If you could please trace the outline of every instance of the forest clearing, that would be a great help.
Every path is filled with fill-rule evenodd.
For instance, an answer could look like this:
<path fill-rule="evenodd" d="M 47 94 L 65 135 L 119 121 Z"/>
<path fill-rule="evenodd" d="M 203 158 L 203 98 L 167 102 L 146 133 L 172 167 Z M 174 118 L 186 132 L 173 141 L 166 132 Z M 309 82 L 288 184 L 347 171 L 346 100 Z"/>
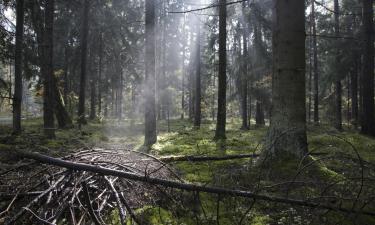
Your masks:
<path fill-rule="evenodd" d="M 375 181 L 374 0 L 104 0 L 3 0 L 0 6 L 0 224 L 113 225 L 303 225 L 370 225 L 375 224 Z"/>

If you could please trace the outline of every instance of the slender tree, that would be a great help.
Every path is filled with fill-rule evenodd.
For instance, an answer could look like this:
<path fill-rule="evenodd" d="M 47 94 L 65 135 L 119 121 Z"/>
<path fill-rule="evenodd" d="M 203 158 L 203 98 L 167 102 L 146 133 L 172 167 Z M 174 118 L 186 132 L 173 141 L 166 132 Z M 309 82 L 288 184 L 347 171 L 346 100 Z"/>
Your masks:
<path fill-rule="evenodd" d="M 273 13 L 273 28 L 272 32 L 273 60 L 272 93 L 272 99 L 271 122 L 268 134 L 264 153 L 268 159 L 275 158 L 281 158 L 289 155 L 300 158 L 307 153 L 306 116 L 306 110 L 305 103 L 306 99 L 305 76 L 305 1 L 297 0 L 274 0 Z"/>
<path fill-rule="evenodd" d="M 155 100 L 155 0 L 146 0 L 145 5 L 145 20 L 146 24 L 145 31 L 145 47 L 146 45 L 145 54 L 145 77 L 146 75 L 144 92 L 145 100 L 145 138 L 144 145 L 148 147 L 157 142 L 157 138 L 156 131 L 156 123 Z"/>
<path fill-rule="evenodd" d="M 55 81 L 54 83 L 53 64 L 53 31 L 54 9 L 54 0 L 46 0 L 45 5 L 45 27 L 43 39 L 44 43 L 44 57 L 43 61 L 44 65 L 44 93 L 43 91 L 44 100 L 43 109 L 44 113 L 43 117 L 44 121 L 44 131 L 45 135 L 49 138 L 55 138 L 54 114 L 55 106 L 55 102 L 54 95 L 55 97 L 54 89 Z"/>
<path fill-rule="evenodd" d="M 356 51 L 354 51 L 353 56 L 354 67 L 350 72 L 350 83 L 351 89 L 350 94 L 351 92 L 351 98 L 352 102 L 351 103 L 352 123 L 355 128 L 357 128 L 358 124 L 358 79 L 359 65 L 358 52 Z"/>
<path fill-rule="evenodd" d="M 81 69 L 80 80 L 79 93 L 78 114 L 78 122 L 80 128 L 82 124 L 86 124 L 85 113 L 85 95 L 86 83 L 87 61 L 87 40 L 89 28 L 89 0 L 84 0 L 83 9 L 83 17 L 81 29 L 81 37 L 80 41 L 81 53 Z"/>
<path fill-rule="evenodd" d="M 337 130 L 342 130 L 342 91 L 341 76 L 339 68 L 340 62 L 341 61 L 340 54 L 339 46 L 338 44 L 336 48 L 335 63 L 335 69 L 336 73 L 334 78 L 335 80 L 334 84 L 335 92 L 335 116 L 334 125 Z M 340 14 L 339 8 L 339 4 L 338 0 L 334 0 L 334 26 L 335 34 L 338 38 L 340 34 L 339 14 Z"/>
<path fill-rule="evenodd" d="M 373 9 L 373 0 L 362 0 L 362 5 L 363 13 L 362 17 L 363 31 L 363 37 L 364 41 L 363 50 L 363 66 L 362 75 L 363 97 L 363 117 L 361 121 L 361 129 L 362 133 L 369 135 L 375 136 L 374 105 L 374 25 L 373 18 L 374 14 Z"/>
<path fill-rule="evenodd" d="M 249 130 L 248 115 L 247 99 L 248 93 L 248 78 L 247 80 L 248 72 L 248 44 L 247 46 L 248 29 L 245 18 L 245 12 L 246 2 L 242 2 L 242 24 L 243 28 L 242 35 L 243 47 L 242 64 L 242 68 L 240 88 L 242 93 L 241 96 L 241 114 L 242 122 L 241 129 L 245 130 Z"/>
<path fill-rule="evenodd" d="M 13 108 L 13 129 L 14 133 L 21 133 L 21 114 L 22 108 L 21 110 L 22 100 L 22 68 L 23 56 L 22 51 L 24 27 L 24 0 L 16 0 L 16 34 L 15 57 L 14 63 L 15 67 L 14 85 Z"/>
<path fill-rule="evenodd" d="M 319 82 L 318 61 L 318 53 L 317 46 L 316 25 L 315 8 L 315 4 L 314 0 L 312 0 L 311 3 L 311 17 L 312 27 L 312 31 L 313 57 L 313 62 L 314 92 L 314 113 L 313 118 L 314 116 L 314 122 L 316 125 L 319 124 Z"/>
<path fill-rule="evenodd" d="M 217 119 L 215 137 L 216 140 L 221 139 L 225 139 L 226 137 L 225 133 L 226 121 L 226 90 L 227 86 L 226 67 L 227 60 L 226 57 L 226 40 L 227 36 L 226 23 L 227 17 L 226 0 L 220 0 L 219 3 L 219 61 L 218 84 L 218 100 Z"/>
<path fill-rule="evenodd" d="M 200 25 L 198 20 L 198 29 L 196 41 L 197 45 L 196 50 L 196 63 L 195 88 L 195 104 L 194 123 L 195 128 L 199 128 L 201 124 L 201 42 L 200 44 L 201 38 L 201 30 Z"/>

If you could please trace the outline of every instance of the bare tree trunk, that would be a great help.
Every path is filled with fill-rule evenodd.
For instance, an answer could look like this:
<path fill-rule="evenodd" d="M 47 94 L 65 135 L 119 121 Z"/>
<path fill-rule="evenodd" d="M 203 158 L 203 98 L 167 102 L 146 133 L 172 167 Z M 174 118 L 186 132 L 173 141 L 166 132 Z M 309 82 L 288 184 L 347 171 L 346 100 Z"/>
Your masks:
<path fill-rule="evenodd" d="M 248 93 L 248 83 L 247 79 L 248 73 L 248 61 L 247 63 L 248 57 L 248 50 L 247 41 L 248 33 L 248 29 L 245 18 L 245 12 L 246 2 L 242 2 L 242 16 L 243 30 L 242 34 L 243 42 L 243 49 L 242 64 L 243 70 L 241 74 L 241 82 L 240 84 L 241 88 L 240 88 L 242 93 L 241 96 L 241 112 L 242 124 L 241 129 L 244 130 L 249 130 L 248 117 L 247 97 Z"/>
<path fill-rule="evenodd" d="M 353 61 L 354 59 L 354 67 L 350 74 L 350 78 L 351 80 L 350 84 L 351 88 L 351 98 L 352 102 L 351 107 L 352 119 L 352 123 L 355 128 L 357 128 L 358 124 L 358 70 L 359 72 L 358 63 L 358 59 L 359 61 L 357 54 L 354 54 Z"/>
<path fill-rule="evenodd" d="M 146 77 L 146 81 L 144 93 L 145 97 L 145 138 L 144 145 L 148 147 L 157 142 L 156 127 L 156 123 L 155 100 L 155 0 L 146 0 L 145 5 L 145 18 L 146 26 L 145 30 L 146 40 L 145 46 L 146 46 L 145 60 L 145 64 L 146 72 L 145 70 Z"/>
<path fill-rule="evenodd" d="M 193 120 L 195 109 L 194 101 L 195 103 L 194 95 L 195 97 L 194 90 L 194 86 L 195 74 L 193 69 L 191 68 L 194 68 L 194 56 L 193 52 L 194 46 L 192 41 L 191 43 L 190 50 L 189 71 L 189 119 L 192 120 Z M 190 40 L 193 40 L 193 34 L 194 33 L 190 32 Z"/>
<path fill-rule="evenodd" d="M 338 45 L 336 49 L 335 64 L 336 67 L 335 82 L 334 86 L 335 90 L 335 118 L 334 125 L 337 130 L 342 130 L 342 86 L 341 81 L 340 74 L 338 69 L 341 61 L 339 47 L 338 49 Z M 335 35 L 338 37 L 340 34 L 339 13 L 340 13 L 338 0 L 334 0 L 334 5 L 335 31 Z"/>
<path fill-rule="evenodd" d="M 256 126 L 259 127 L 264 126 L 265 124 L 265 120 L 263 104 L 261 101 L 256 101 L 256 116 L 255 114 Z"/>
<path fill-rule="evenodd" d="M 86 124 L 87 123 L 85 117 L 85 97 L 86 85 L 87 57 L 87 39 L 89 28 L 89 24 L 88 20 L 90 7 L 89 2 L 89 0 L 84 0 L 83 9 L 83 17 L 81 31 L 81 38 L 80 42 L 81 50 L 81 65 L 80 84 L 79 93 L 78 114 L 78 120 L 79 128 L 80 128 L 82 124 Z"/>
<path fill-rule="evenodd" d="M 307 153 L 306 114 L 305 64 L 305 1 L 297 0 L 273 0 L 273 66 L 272 89 L 272 98 L 271 121 L 264 151 L 264 155 L 271 163 L 272 159 L 281 159 L 289 156 L 301 158 Z"/>
<path fill-rule="evenodd" d="M 100 33 L 99 42 L 99 57 L 98 74 L 98 78 L 97 82 L 98 88 L 98 114 L 101 115 L 102 109 L 102 66 L 103 46 L 103 33 Z"/>
<path fill-rule="evenodd" d="M 120 65 L 119 72 L 120 78 L 118 92 L 118 119 L 121 120 L 123 119 L 123 87 L 124 83 L 123 78 L 123 71 Z"/>
<path fill-rule="evenodd" d="M 15 67 L 14 85 L 13 108 L 13 133 L 21 133 L 21 119 L 22 107 L 21 109 L 22 103 L 22 91 L 23 86 L 22 81 L 22 70 L 23 56 L 22 52 L 24 25 L 24 0 L 16 0 L 16 34 L 15 57 L 14 63 Z"/>
<path fill-rule="evenodd" d="M 315 125 L 319 125 L 319 81 L 318 62 L 318 58 L 317 53 L 318 55 L 317 45 L 316 28 L 315 9 L 315 3 L 313 0 L 311 4 L 312 23 L 313 37 L 312 35 L 313 43 L 313 62 L 314 82 L 314 121 Z"/>
<path fill-rule="evenodd" d="M 64 84 L 63 97 L 64 103 L 65 105 L 68 101 L 68 91 L 69 93 L 68 86 L 68 78 L 69 62 L 69 58 L 68 51 L 69 53 L 68 46 L 68 41 L 67 43 L 64 50 L 64 79 L 63 77 Z"/>
<path fill-rule="evenodd" d="M 195 106 L 194 121 L 194 125 L 196 128 L 200 128 L 201 122 L 201 43 L 200 45 L 201 37 L 201 30 L 200 26 L 199 21 L 197 21 L 198 25 L 198 30 L 196 42 L 197 43 L 196 52 L 196 63 L 195 68 L 196 66 L 195 85 Z"/>
<path fill-rule="evenodd" d="M 373 0 L 362 0 L 362 5 L 363 13 L 362 17 L 363 29 L 363 36 L 364 40 L 363 53 L 363 72 L 362 76 L 363 94 L 363 117 L 361 123 L 361 129 L 362 133 L 373 136 L 375 136 L 375 131 L 374 108 L 374 25 L 373 18 L 374 14 L 373 9 Z"/>
<path fill-rule="evenodd" d="M 44 66 L 44 96 L 43 94 L 44 100 L 43 108 L 44 113 L 43 117 L 44 123 L 44 131 L 45 135 L 49 138 L 54 138 L 55 136 L 54 116 L 55 104 L 54 97 L 55 99 L 54 86 L 56 85 L 54 81 L 53 66 L 53 31 L 54 9 L 54 0 L 47 0 L 45 6 L 45 27 L 43 40 L 44 42 L 44 59 L 42 59 Z"/>
<path fill-rule="evenodd" d="M 313 45 L 313 41 L 311 36 L 309 39 L 308 53 L 309 55 L 308 59 L 309 61 L 309 67 L 308 86 L 308 120 L 307 120 L 310 124 L 311 120 L 312 104 L 312 85 L 313 61 L 313 49 L 312 51 Z M 309 33 L 312 33 L 312 27 L 313 25 L 311 24 Z M 311 11 L 311 17 L 310 15 L 311 21 L 313 17 Z"/>
<path fill-rule="evenodd" d="M 219 13 L 219 59 L 218 90 L 218 102 L 217 119 L 215 135 L 215 140 L 222 139 L 226 138 L 225 132 L 226 128 L 226 91 L 227 87 L 226 66 L 227 61 L 226 56 L 226 40 L 227 32 L 226 27 L 227 13 L 226 4 L 226 0 L 220 0 Z"/>

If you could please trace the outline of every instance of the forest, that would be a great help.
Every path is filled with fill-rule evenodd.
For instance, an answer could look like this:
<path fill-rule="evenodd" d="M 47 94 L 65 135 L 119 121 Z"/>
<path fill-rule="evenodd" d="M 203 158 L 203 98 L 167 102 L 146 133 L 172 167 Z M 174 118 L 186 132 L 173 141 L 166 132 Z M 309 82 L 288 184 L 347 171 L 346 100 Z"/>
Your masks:
<path fill-rule="evenodd" d="M 374 5 L 374 0 L 1 0 L 0 8 L 0 224 L 11 225 L 41 224 L 58 225 L 236 225 L 371 225 L 375 224 L 375 190 Z"/>

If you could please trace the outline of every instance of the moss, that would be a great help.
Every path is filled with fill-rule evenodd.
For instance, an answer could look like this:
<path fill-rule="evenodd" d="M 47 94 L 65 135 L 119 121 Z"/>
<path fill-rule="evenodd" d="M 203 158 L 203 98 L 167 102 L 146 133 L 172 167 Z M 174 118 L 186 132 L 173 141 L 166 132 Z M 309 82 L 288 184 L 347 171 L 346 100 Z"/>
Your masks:
<path fill-rule="evenodd" d="M 136 213 L 139 219 L 140 219 L 140 223 L 146 225 L 177 225 L 176 219 L 173 216 L 171 212 L 162 208 L 158 207 L 149 206 L 145 206 L 142 208 L 137 210 Z"/>

